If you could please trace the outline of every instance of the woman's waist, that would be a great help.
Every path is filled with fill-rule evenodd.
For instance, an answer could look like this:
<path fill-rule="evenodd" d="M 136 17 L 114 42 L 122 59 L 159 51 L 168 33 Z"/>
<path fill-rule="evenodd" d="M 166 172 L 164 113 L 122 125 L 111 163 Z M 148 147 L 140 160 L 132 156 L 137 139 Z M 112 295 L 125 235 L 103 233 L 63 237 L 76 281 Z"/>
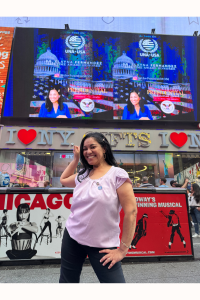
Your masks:
<path fill-rule="evenodd" d="M 119 224 L 120 220 L 119 213 L 109 217 L 108 216 L 107 214 L 103 214 L 100 212 L 93 214 L 89 215 L 85 214 L 73 214 L 73 212 L 72 212 L 69 217 L 66 223 L 66 225 L 71 227 L 78 231 L 85 231 L 85 230 L 89 232 L 98 232 L 107 231 L 108 229 L 112 231 L 118 231 L 119 229 Z"/>
<path fill-rule="evenodd" d="M 24 232 L 18 233 L 18 232 L 14 234 L 12 239 L 15 240 L 23 240 L 21 239 L 25 240 L 28 240 L 32 238 L 32 233 L 30 232 Z"/>
<path fill-rule="evenodd" d="M 12 249 L 19 250 L 25 250 L 31 248 L 31 245 L 32 239 L 24 239 L 18 240 L 12 239 L 11 243 L 12 245 Z"/>

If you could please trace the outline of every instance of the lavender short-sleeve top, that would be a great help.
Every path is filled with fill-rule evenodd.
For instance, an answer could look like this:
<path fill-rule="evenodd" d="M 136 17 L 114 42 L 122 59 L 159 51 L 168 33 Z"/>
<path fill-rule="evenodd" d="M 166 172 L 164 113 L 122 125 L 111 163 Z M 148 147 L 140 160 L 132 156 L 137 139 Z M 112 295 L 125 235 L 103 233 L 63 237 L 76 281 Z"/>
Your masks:
<path fill-rule="evenodd" d="M 102 248 L 109 247 L 118 247 L 120 244 L 119 236 L 120 232 L 119 224 L 120 218 L 119 214 L 121 207 L 116 190 L 126 181 L 132 183 L 126 171 L 120 168 L 112 166 L 108 172 L 103 177 L 94 180 L 89 178 L 89 176 L 80 182 L 75 178 L 76 187 L 74 189 L 71 209 L 71 213 L 66 223 L 66 227 L 71 238 L 75 240 L 80 244 L 89 246 Z M 99 186 L 103 188 L 99 190 Z"/>

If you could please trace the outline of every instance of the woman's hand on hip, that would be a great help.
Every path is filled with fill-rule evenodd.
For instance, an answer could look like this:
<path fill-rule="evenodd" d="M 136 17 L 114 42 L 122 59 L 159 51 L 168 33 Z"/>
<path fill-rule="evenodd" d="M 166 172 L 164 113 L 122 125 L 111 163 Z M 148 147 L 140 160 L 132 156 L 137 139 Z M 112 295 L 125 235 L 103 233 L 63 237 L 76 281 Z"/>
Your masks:
<path fill-rule="evenodd" d="M 110 249 L 105 249 L 98 252 L 101 253 L 107 253 L 106 255 L 101 258 L 100 263 L 104 264 L 102 265 L 104 266 L 109 263 L 108 269 L 111 269 L 115 264 L 116 263 L 122 260 L 125 256 L 128 250 L 127 251 L 123 251 L 119 248 L 117 249 L 112 250 Z"/>

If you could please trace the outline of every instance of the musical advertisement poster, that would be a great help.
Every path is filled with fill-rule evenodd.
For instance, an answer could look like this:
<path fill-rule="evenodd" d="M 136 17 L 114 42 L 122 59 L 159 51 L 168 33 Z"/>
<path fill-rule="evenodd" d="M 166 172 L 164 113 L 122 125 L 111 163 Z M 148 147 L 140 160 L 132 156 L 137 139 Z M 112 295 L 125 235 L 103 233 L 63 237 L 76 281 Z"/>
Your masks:
<path fill-rule="evenodd" d="M 36 260 L 57 259 L 61 259 L 61 244 L 66 222 L 70 214 L 70 210 L 73 199 L 73 193 L 63 193 L 60 188 L 60 193 L 43 194 L 39 193 L 31 194 L 18 194 L 0 194 L 0 261 L 31 259 Z M 193 255 L 186 199 L 186 194 L 171 194 L 147 193 L 135 192 L 138 209 L 137 222 L 136 228 L 127 257 L 134 257 L 187 256 Z M 121 209 L 120 216 L 120 238 L 121 240 L 124 213 Z"/>

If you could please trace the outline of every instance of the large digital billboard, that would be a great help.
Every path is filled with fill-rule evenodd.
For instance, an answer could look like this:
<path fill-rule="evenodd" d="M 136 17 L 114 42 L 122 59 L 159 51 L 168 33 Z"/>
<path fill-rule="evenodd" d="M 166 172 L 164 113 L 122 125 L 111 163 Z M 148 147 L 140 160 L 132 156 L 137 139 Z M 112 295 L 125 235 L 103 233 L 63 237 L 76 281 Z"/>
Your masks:
<path fill-rule="evenodd" d="M 1 117 L 1 113 L 3 101 L 7 75 L 9 62 L 11 48 L 12 44 L 14 30 L 13 26 L 12 28 L 8 27 L 0 27 L 0 115 Z"/>
<path fill-rule="evenodd" d="M 12 59 L 11 63 L 4 109 L 4 117 L 13 117 L 58 118 L 79 119 L 117 120 L 122 122 L 129 120 L 162 120 L 193 121 L 197 120 L 197 41 L 196 37 L 108 32 L 48 29 L 16 28 Z"/>

